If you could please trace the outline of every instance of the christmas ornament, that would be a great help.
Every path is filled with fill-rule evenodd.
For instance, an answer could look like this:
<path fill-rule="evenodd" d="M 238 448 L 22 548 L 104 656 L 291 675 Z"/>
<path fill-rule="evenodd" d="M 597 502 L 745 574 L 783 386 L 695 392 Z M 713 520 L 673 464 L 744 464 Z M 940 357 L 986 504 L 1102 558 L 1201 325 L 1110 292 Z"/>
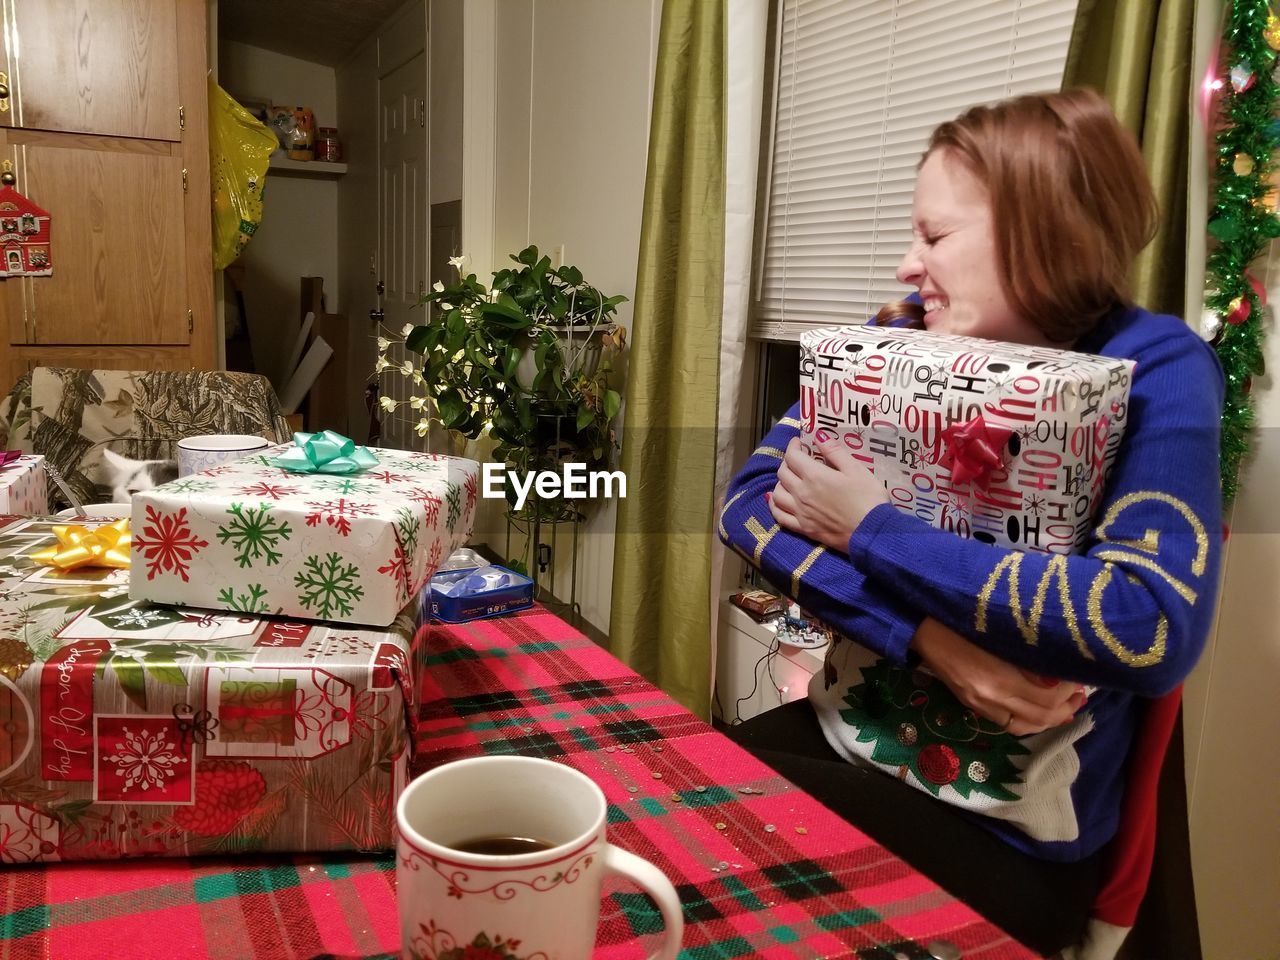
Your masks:
<path fill-rule="evenodd" d="M 954 750 L 946 745 L 934 743 L 924 747 L 919 756 L 919 765 L 921 773 L 930 781 L 941 786 L 952 783 L 959 775 L 960 761 Z"/>
<path fill-rule="evenodd" d="M 0 186 L 0 277 L 35 276 L 48 276 L 52 275 L 50 214 L 23 195 L 12 185 Z M 11 174 L 11 161 L 3 161 L 4 174 Z"/>
<path fill-rule="evenodd" d="M 1280 51 L 1280 19 L 1269 12 L 1267 18 L 1267 24 L 1263 31 L 1263 37 L 1268 46 L 1272 49 Z"/>
<path fill-rule="evenodd" d="M 34 661 L 34 656 L 30 647 L 24 641 L 11 637 L 0 637 L 0 673 L 12 681 L 16 681 Z"/>
<path fill-rule="evenodd" d="M 970 763 L 967 769 L 970 779 L 977 783 L 984 783 L 990 777 L 990 771 L 983 762 L 975 760 Z"/>
<path fill-rule="evenodd" d="M 1228 324 L 1236 325 L 1244 322 L 1249 316 L 1251 312 L 1251 306 L 1248 300 L 1241 297 L 1236 297 L 1229 303 L 1227 315 L 1225 319 Z"/>
<path fill-rule="evenodd" d="M 1210 310 L 1205 310 L 1202 314 L 1200 329 L 1201 338 L 1207 341 L 1213 341 L 1218 334 L 1222 326 L 1222 320 L 1216 313 Z"/>
<path fill-rule="evenodd" d="M 1247 176 L 1253 172 L 1255 168 L 1255 163 L 1253 157 L 1244 152 L 1238 152 L 1234 158 L 1232 166 L 1236 175 L 1241 176 Z"/>
<path fill-rule="evenodd" d="M 1232 87 L 1238 94 L 1248 90 L 1253 86 L 1255 79 L 1253 71 L 1248 65 L 1243 63 L 1232 67 L 1229 74 Z"/>
<path fill-rule="evenodd" d="M 914 724 L 906 722 L 899 725 L 897 733 L 897 741 L 904 746 L 912 746 L 918 741 L 918 733 Z"/>

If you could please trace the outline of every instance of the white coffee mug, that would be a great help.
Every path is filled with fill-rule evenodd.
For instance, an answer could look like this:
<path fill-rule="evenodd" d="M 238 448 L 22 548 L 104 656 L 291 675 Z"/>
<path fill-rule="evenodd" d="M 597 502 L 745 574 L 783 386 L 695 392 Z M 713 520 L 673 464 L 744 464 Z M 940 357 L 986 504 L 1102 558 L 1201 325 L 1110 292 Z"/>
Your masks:
<path fill-rule="evenodd" d="M 177 459 L 178 477 L 184 477 L 241 458 L 271 445 L 271 441 L 259 436 L 228 434 L 214 434 L 188 437 L 179 441 L 177 445 Z"/>
<path fill-rule="evenodd" d="M 604 877 L 613 873 L 631 879 L 655 901 L 665 922 L 662 942 L 649 960 L 674 960 L 681 947 L 684 916 L 673 884 L 652 864 L 606 842 L 606 799 L 597 784 L 575 769 L 549 760 L 517 756 L 487 756 L 450 762 L 423 774 L 408 785 L 398 800 L 397 880 L 403 959 L 417 960 L 471 947 L 504 955 L 586 960 L 593 954 Z M 476 852 L 486 850 L 528 849 L 529 852 Z"/>

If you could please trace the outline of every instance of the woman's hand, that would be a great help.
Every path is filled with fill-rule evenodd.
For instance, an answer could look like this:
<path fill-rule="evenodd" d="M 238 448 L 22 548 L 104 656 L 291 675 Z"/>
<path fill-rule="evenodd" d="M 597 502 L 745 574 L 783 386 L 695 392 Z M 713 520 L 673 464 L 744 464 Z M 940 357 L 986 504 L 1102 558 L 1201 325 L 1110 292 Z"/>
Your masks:
<path fill-rule="evenodd" d="M 1069 722 L 1086 701 L 1084 689 L 1075 683 L 1036 676 L 994 656 L 936 620 L 925 617 L 910 644 L 921 657 L 926 667 L 945 684 L 970 709 L 1015 735 L 1033 734 Z"/>
<path fill-rule="evenodd" d="M 866 514 L 880 504 L 889 501 L 883 485 L 834 440 L 818 445 L 823 461 L 810 457 L 804 450 L 798 438 L 792 438 L 778 470 L 778 482 L 770 498 L 771 510 L 780 527 L 847 554 L 849 539 Z"/>

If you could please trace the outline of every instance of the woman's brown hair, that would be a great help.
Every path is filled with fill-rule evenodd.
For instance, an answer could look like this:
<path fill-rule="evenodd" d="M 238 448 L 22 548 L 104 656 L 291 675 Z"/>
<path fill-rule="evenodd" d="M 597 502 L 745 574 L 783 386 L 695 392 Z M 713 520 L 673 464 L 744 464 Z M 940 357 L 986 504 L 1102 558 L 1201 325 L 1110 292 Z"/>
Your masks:
<path fill-rule="evenodd" d="M 921 161 L 940 148 L 962 161 L 990 192 L 1001 281 L 1011 305 L 1055 342 L 1072 342 L 1092 329 L 1115 304 L 1128 301 L 1127 278 L 1134 257 L 1154 236 L 1158 219 L 1157 205 L 1138 145 L 1099 94 L 1086 88 L 1054 93 L 1027 95 L 973 108 L 936 128 Z M 892 305 L 885 309 L 901 317 L 902 311 Z"/>

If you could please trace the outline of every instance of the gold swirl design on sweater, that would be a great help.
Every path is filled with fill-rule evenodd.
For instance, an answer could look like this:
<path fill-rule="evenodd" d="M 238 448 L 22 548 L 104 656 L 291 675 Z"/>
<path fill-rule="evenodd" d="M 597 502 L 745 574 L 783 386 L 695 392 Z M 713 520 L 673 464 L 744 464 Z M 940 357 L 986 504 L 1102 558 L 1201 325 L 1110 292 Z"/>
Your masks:
<path fill-rule="evenodd" d="M 1094 557 L 1105 562 L 1090 584 L 1086 601 L 1088 622 L 1097 638 L 1119 661 L 1135 668 L 1161 663 L 1167 654 L 1168 622 L 1166 615 L 1158 614 L 1152 643 L 1143 651 L 1134 651 L 1125 646 L 1108 626 L 1103 613 L 1103 598 L 1117 571 L 1122 572 L 1130 583 L 1141 585 L 1132 568 L 1147 570 L 1159 577 L 1190 606 L 1198 601 L 1197 591 L 1170 572 L 1158 561 L 1162 529 L 1147 528 L 1142 539 L 1108 539 L 1106 534 L 1126 510 L 1136 505 L 1163 504 L 1172 508 L 1189 525 L 1197 547 L 1190 568 L 1193 576 L 1202 577 L 1207 567 L 1209 541 L 1205 526 L 1184 501 L 1163 492 L 1142 491 L 1125 495 L 1111 505 L 1097 530 L 1098 539 L 1110 548 L 1094 551 Z M 1052 555 L 1039 579 L 1029 611 L 1024 606 L 1019 580 L 1023 554 L 1011 551 L 995 565 L 978 595 L 974 628 L 980 633 L 988 630 L 988 610 L 999 587 L 1007 575 L 1009 611 L 1026 644 L 1036 645 L 1047 593 L 1056 579 L 1058 598 L 1069 633 L 1085 659 L 1095 659 L 1079 627 L 1077 612 L 1069 591 L 1066 556 Z"/>

